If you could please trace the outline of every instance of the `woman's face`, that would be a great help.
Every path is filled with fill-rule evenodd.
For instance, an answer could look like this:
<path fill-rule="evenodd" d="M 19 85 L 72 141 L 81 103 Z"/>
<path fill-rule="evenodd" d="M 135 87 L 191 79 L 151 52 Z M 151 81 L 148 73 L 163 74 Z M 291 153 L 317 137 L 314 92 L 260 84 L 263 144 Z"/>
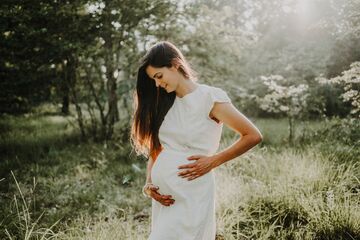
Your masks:
<path fill-rule="evenodd" d="M 165 89 L 168 93 L 174 91 L 177 87 L 179 80 L 180 73 L 176 70 L 178 69 L 173 66 L 171 68 L 165 67 L 159 68 L 153 67 L 150 65 L 146 68 L 146 72 L 149 77 L 155 81 L 156 87 L 161 87 Z"/>

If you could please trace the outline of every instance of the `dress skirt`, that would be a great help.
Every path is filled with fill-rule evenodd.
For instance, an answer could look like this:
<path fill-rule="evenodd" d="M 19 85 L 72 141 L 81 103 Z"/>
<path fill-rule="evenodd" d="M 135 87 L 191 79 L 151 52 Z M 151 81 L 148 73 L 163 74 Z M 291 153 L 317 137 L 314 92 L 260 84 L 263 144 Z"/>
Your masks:
<path fill-rule="evenodd" d="M 183 178 L 177 175 L 179 171 L 184 171 L 184 169 L 178 169 L 178 166 L 191 163 L 197 160 L 188 160 L 187 157 L 198 153 L 190 151 L 181 151 L 173 149 L 163 149 L 158 156 L 151 170 L 151 175 L 152 183 L 159 187 L 159 193 L 165 195 L 171 195 L 175 202 L 169 206 L 165 206 L 153 199 L 152 200 L 151 232 L 148 240 L 215 240 L 216 229 L 215 210 L 215 179 L 213 170 L 199 177 L 189 181 L 188 178 Z"/>

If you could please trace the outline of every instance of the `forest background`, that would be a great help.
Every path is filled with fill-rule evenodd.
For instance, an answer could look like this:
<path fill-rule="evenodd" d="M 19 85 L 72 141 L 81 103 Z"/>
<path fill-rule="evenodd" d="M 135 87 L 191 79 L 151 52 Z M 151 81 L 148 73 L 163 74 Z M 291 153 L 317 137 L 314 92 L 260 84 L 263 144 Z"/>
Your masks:
<path fill-rule="evenodd" d="M 360 147 L 360 0 L 354 0 L 223 0 L 152 0 L 75 0 L 71 1 L 59 0 L 2 0 L 0 6 L 0 204 L 0 239 L 146 239 L 150 229 L 150 201 L 140 195 L 146 174 L 146 158 L 136 155 L 130 144 L 129 133 L 133 110 L 133 94 L 139 60 L 150 46 L 160 40 L 172 41 L 180 49 L 199 75 L 199 82 L 224 88 L 235 106 L 258 126 L 264 137 L 263 142 L 252 150 L 216 169 L 217 185 L 217 239 L 360 239 L 360 168 L 359 163 Z M 225 126 L 220 151 L 230 145 L 239 136 Z"/>

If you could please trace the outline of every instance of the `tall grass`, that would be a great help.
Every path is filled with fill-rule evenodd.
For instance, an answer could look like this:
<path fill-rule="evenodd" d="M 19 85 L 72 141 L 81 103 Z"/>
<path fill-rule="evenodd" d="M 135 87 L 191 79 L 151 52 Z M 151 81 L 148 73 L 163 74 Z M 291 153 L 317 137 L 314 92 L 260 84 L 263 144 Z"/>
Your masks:
<path fill-rule="evenodd" d="M 359 163 L 338 165 L 331 162 L 313 149 L 309 149 L 303 152 L 299 153 L 291 149 L 283 149 L 279 151 L 268 151 L 265 147 L 257 151 L 246 155 L 221 167 L 217 173 L 218 224 L 226 239 L 360 239 L 360 167 Z"/>
<path fill-rule="evenodd" d="M 320 154 L 312 149 L 299 153 L 291 149 L 284 149 L 280 151 L 271 151 L 265 148 L 259 148 L 221 166 L 216 170 L 216 179 L 218 239 L 320 239 L 360 239 L 360 184 L 359 179 L 360 167 L 358 163 L 339 165 L 330 162 Z M 149 233 L 150 221 L 150 205 L 140 211 L 130 207 L 117 209 L 117 213 L 99 214 L 95 218 L 88 215 L 81 215 L 69 224 L 63 225 L 59 231 L 55 232 L 49 231 L 44 239 L 146 239 Z M 140 196 L 136 192 L 129 194 L 129 201 L 137 202 Z M 24 237 L 27 228 L 23 225 Z"/>
<path fill-rule="evenodd" d="M 5 226 L 5 233 L 8 239 L 22 239 L 26 240 L 33 239 L 47 239 L 55 233 L 51 230 L 59 221 L 56 222 L 52 225 L 48 227 L 40 227 L 38 223 L 42 216 L 43 216 L 44 212 L 39 215 L 35 220 L 32 214 L 32 210 L 31 206 L 32 200 L 28 201 L 24 196 L 19 184 L 13 172 L 11 172 L 13 178 L 21 198 L 19 200 L 15 194 L 14 197 L 13 202 L 15 206 L 17 219 L 13 219 L 16 220 L 10 224 L 11 230 Z M 36 185 L 35 179 L 33 187 L 30 192 L 34 192 Z"/>
<path fill-rule="evenodd" d="M 0 128 L 5 129 L 0 145 L 7 148 L 1 164 L 0 187 L 3 191 L 0 200 L 0 238 L 10 239 L 147 239 L 150 228 L 151 201 L 141 196 L 141 188 L 145 180 L 145 161 L 137 160 L 129 154 L 127 146 L 109 146 L 96 143 L 80 143 L 62 118 L 58 116 L 34 116 L 26 118 L 10 118 L 0 120 Z M 217 240 L 248 239 L 316 239 L 321 240 L 360 239 L 360 167 L 351 145 L 347 139 L 338 142 L 336 137 L 331 140 L 318 141 L 323 136 L 314 137 L 308 132 L 324 129 L 321 123 L 307 123 L 310 127 L 304 132 L 298 124 L 298 146 L 286 145 L 287 130 L 282 120 L 266 120 L 258 119 L 254 122 L 261 130 L 265 138 L 261 145 L 241 156 L 226 163 L 215 170 L 216 188 Z M 224 127 L 224 140 L 219 150 L 229 146 L 238 136 Z M 333 132 L 325 131 L 328 136 L 334 136 Z"/>
<path fill-rule="evenodd" d="M 145 237 L 148 231 L 147 227 L 148 225 L 149 213 L 147 208 L 140 212 L 130 206 L 127 209 L 117 208 L 111 213 L 101 213 L 94 217 L 87 214 L 81 214 L 69 224 L 67 222 L 62 224 L 61 228 L 54 232 L 53 228 L 58 225 L 61 219 L 58 219 L 54 224 L 47 226 L 42 226 L 39 222 L 43 215 L 50 210 L 46 209 L 35 219 L 32 213 L 36 201 L 35 192 L 36 183 L 34 179 L 34 185 L 29 189 L 23 189 L 13 173 L 11 172 L 15 184 L 17 189 L 17 194 L 15 194 L 12 202 L 14 210 L 14 216 L 13 221 L 5 226 L 3 231 L 5 239 L 45 239 L 120 239 L 137 239 L 141 236 Z M 138 198 L 136 197 L 137 193 L 131 193 L 132 198 L 127 201 L 137 202 Z M 30 198 L 23 194 L 24 191 L 31 191 Z M 137 188 L 136 192 L 141 191 Z M 16 196 L 20 195 L 20 199 Z M 144 220 L 146 223 L 142 223 Z"/>
<path fill-rule="evenodd" d="M 83 215 L 96 216 L 100 214 L 113 214 L 118 217 L 118 210 L 127 207 L 132 207 L 137 211 L 144 208 L 147 199 L 137 199 L 130 196 L 141 196 L 141 188 L 143 172 L 141 164 L 146 164 L 141 159 L 137 160 L 128 152 L 128 146 L 121 146 L 115 142 L 112 146 L 89 142 L 83 143 L 77 141 L 77 133 L 72 131 L 64 117 L 51 115 L 47 116 L 31 115 L 27 117 L 5 117 L 0 120 L 0 128 L 7 129 L 1 134 L 0 145 L 1 150 L 0 173 L 0 239 L 4 239 L 7 235 L 4 230 L 6 227 L 13 238 L 23 236 L 22 231 L 18 231 L 16 209 L 14 202 L 14 195 L 18 200 L 23 197 L 29 201 L 33 198 L 30 214 L 33 219 L 38 219 L 37 227 L 46 227 L 60 219 L 59 223 L 52 229 L 57 232 L 78 217 Z M 17 177 L 22 193 L 13 179 L 11 172 Z M 37 188 L 35 194 L 33 190 L 33 180 L 36 176 Z"/>

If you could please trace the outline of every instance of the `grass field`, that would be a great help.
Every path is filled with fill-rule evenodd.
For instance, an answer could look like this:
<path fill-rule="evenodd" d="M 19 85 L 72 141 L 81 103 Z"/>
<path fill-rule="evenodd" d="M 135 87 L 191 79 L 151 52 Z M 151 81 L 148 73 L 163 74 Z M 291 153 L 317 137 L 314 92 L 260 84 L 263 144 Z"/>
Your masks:
<path fill-rule="evenodd" d="M 146 163 L 143 158 L 136 158 L 129 146 L 115 142 L 107 145 L 89 142 L 83 144 L 67 118 L 53 114 L 38 114 L 19 117 L 4 116 L 0 120 L 1 137 L 0 142 L 1 157 L 0 168 L 0 239 L 146 239 L 150 229 L 150 213 L 151 201 L 141 196 L 141 188 L 144 184 Z M 216 205 L 218 239 L 335 239 L 360 239 L 360 197 L 359 128 L 355 127 L 350 131 L 348 126 L 342 127 L 331 121 L 315 121 L 297 122 L 295 143 L 291 145 L 287 143 L 287 119 L 252 119 L 264 135 L 264 141 L 259 145 L 247 153 L 222 165 L 215 170 L 217 200 Z M 230 145 L 238 136 L 225 126 L 220 150 Z"/>

